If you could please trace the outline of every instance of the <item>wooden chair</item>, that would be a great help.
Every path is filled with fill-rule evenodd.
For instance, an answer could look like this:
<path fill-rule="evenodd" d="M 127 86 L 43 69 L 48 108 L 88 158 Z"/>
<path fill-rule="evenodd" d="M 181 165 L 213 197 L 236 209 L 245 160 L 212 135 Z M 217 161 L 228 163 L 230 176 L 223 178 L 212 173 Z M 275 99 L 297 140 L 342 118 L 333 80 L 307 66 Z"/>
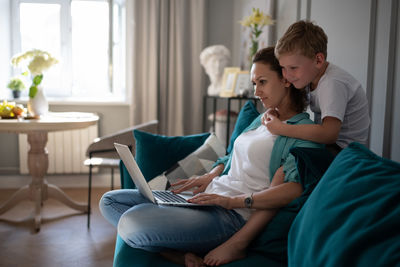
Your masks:
<path fill-rule="evenodd" d="M 83 163 L 89 167 L 88 192 L 88 206 L 87 227 L 90 228 L 91 200 L 92 175 L 93 167 L 107 168 L 111 168 L 111 189 L 114 190 L 114 169 L 119 168 L 120 159 L 114 147 L 114 142 L 124 144 L 130 147 L 133 154 L 135 153 L 135 140 L 133 135 L 133 131 L 135 129 L 152 133 L 157 133 L 158 121 L 154 120 L 149 122 L 128 128 L 122 130 L 112 134 L 95 139 L 92 144 L 90 144 L 86 152 L 86 154 L 89 158 Z"/>

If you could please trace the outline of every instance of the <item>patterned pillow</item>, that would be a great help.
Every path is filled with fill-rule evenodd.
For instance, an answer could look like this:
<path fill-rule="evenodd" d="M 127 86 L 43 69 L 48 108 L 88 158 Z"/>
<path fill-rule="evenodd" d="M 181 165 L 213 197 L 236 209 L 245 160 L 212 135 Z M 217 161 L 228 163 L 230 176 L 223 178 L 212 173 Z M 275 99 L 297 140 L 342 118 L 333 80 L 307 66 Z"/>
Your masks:
<path fill-rule="evenodd" d="M 162 174 L 156 177 L 149 182 L 150 186 L 154 189 L 165 189 L 165 188 L 181 179 L 186 179 L 192 176 L 197 175 L 201 175 L 211 170 L 213 165 L 218 158 L 225 155 L 225 149 L 221 142 L 213 132 L 206 140 L 203 145 L 187 156 L 183 159 L 179 161 L 173 166 Z"/>

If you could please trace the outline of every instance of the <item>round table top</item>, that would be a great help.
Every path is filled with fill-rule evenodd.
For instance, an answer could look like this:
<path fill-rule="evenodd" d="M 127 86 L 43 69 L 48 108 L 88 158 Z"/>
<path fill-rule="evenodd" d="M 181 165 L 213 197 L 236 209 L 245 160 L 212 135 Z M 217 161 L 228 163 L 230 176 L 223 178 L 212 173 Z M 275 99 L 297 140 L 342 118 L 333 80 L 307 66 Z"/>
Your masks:
<path fill-rule="evenodd" d="M 85 128 L 92 125 L 96 124 L 99 119 L 98 115 L 93 113 L 79 112 L 50 112 L 47 114 L 42 116 L 38 119 L 0 119 L 0 132 L 25 133 L 43 131 L 47 132 L 52 131 L 59 131 L 76 129 Z"/>

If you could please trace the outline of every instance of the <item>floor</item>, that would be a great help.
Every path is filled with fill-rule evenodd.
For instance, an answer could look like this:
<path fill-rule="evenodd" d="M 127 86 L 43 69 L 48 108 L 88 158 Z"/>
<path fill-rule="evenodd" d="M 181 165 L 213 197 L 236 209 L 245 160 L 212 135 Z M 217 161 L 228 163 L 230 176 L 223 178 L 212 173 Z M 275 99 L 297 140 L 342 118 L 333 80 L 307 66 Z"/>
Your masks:
<path fill-rule="evenodd" d="M 55 200 L 50 199 L 45 201 L 42 210 L 42 223 L 40 231 L 36 233 L 33 227 L 33 203 L 29 201 L 23 201 L 13 208 L 0 216 L 0 267 L 11 267 L 40 267 L 56 267 L 60 266 L 77 267 L 93 266 L 100 267 L 112 266 L 116 233 L 116 229 L 101 216 L 97 204 L 103 193 L 110 189 L 95 188 L 92 192 L 92 205 L 91 228 L 87 229 L 87 215 L 76 211 Z M 87 202 L 87 189 L 63 189 L 74 201 Z M 0 190 L 0 203 L 4 203 L 16 190 Z"/>

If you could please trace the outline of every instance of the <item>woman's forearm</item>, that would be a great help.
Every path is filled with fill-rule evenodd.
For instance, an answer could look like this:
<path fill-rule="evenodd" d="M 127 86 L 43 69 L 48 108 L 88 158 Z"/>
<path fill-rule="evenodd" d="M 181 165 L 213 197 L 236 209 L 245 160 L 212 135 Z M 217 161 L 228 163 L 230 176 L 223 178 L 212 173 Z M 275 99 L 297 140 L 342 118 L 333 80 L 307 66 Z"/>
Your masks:
<path fill-rule="evenodd" d="M 219 164 L 212 169 L 212 170 L 208 173 L 214 177 L 212 178 L 214 178 L 221 175 L 224 169 L 224 164 L 220 163 L 222 164 Z"/>
<path fill-rule="evenodd" d="M 252 208 L 257 209 L 274 209 L 283 207 L 287 205 L 292 201 L 301 195 L 303 190 L 301 184 L 293 182 L 286 182 L 288 183 L 281 184 L 253 194 L 253 201 Z M 230 209 L 239 208 L 245 208 L 245 204 L 244 200 L 249 195 L 239 195 L 241 196 L 232 197 L 230 203 Z"/>

